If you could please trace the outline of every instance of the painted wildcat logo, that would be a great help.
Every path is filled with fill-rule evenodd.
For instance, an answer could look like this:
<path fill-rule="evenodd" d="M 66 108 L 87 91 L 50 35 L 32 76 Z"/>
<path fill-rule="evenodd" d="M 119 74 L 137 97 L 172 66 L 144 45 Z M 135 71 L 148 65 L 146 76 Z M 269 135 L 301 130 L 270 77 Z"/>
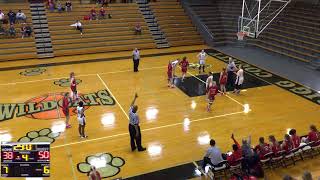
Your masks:
<path fill-rule="evenodd" d="M 48 94 L 33 98 L 23 103 L 12 103 L 0 104 L 0 121 L 7 120 L 17 117 L 25 116 L 30 118 L 46 120 L 51 119 L 56 119 L 60 117 L 64 117 L 64 114 L 62 112 L 62 101 L 64 92 L 59 92 L 61 93 Z M 110 105 L 114 105 L 115 103 L 114 99 L 110 95 L 107 90 L 101 90 L 94 93 L 84 94 L 80 94 L 80 99 L 84 102 L 85 110 L 92 106 Z M 69 104 L 71 116 L 76 114 L 76 108 L 78 104 L 77 102 Z"/>

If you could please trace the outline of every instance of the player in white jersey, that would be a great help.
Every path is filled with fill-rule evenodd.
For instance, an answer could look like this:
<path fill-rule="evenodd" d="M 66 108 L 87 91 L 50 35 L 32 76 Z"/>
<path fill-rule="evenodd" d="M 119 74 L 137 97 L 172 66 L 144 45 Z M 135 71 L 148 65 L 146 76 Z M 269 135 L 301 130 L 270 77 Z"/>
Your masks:
<path fill-rule="evenodd" d="M 173 75 L 173 80 L 175 77 L 175 70 L 178 63 L 179 65 L 180 60 L 179 57 L 178 59 L 174 60 L 171 62 L 173 70 L 172 69 Z"/>
<path fill-rule="evenodd" d="M 233 92 L 237 94 L 240 94 L 240 90 L 241 90 L 244 79 L 244 72 L 240 64 L 237 72 L 236 75 L 235 88 Z"/>
<path fill-rule="evenodd" d="M 201 69 L 202 67 L 202 71 L 205 72 L 205 61 L 207 57 L 207 55 L 205 51 L 203 49 L 197 56 L 199 60 L 199 66 L 200 64 L 199 69 L 199 74 L 201 73 Z"/>
<path fill-rule="evenodd" d="M 85 129 L 86 121 L 84 113 L 84 105 L 82 101 L 80 101 L 77 107 L 77 117 L 79 124 L 79 129 L 78 127 L 79 133 L 81 138 L 86 138 L 89 137 L 85 135 Z"/>

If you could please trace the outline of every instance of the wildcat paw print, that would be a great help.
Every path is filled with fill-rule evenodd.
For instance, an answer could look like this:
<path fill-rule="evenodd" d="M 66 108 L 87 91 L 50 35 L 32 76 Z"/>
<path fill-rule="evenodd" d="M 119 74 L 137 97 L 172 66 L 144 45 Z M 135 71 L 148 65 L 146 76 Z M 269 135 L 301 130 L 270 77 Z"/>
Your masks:
<path fill-rule="evenodd" d="M 97 154 L 88 156 L 86 159 L 86 162 L 82 162 L 77 164 L 77 169 L 82 173 L 86 173 L 88 174 L 90 172 L 91 166 L 95 166 L 97 170 L 100 174 L 102 178 L 106 178 L 115 176 L 116 175 L 120 172 L 120 169 L 125 163 L 124 159 L 120 158 L 122 157 L 114 157 L 110 154 L 108 153 L 99 153 Z"/>
<path fill-rule="evenodd" d="M 33 76 L 40 75 L 46 71 L 46 69 L 44 68 L 34 68 L 30 69 L 26 69 L 25 71 L 21 72 L 20 71 L 20 75 L 29 76 Z"/>
<path fill-rule="evenodd" d="M 54 83 L 55 85 L 59 85 L 61 87 L 69 87 L 70 85 L 70 80 L 66 78 L 62 78 L 64 79 L 60 79 L 56 81 L 54 81 Z M 81 83 L 83 81 L 79 79 L 76 79 L 76 83 L 77 85 Z"/>
<path fill-rule="evenodd" d="M 20 142 L 46 142 L 53 143 L 55 140 L 60 134 L 61 133 L 56 133 L 52 132 L 52 130 L 48 128 L 45 128 L 38 131 L 31 131 L 26 134 L 27 135 L 22 137 L 17 141 Z"/>

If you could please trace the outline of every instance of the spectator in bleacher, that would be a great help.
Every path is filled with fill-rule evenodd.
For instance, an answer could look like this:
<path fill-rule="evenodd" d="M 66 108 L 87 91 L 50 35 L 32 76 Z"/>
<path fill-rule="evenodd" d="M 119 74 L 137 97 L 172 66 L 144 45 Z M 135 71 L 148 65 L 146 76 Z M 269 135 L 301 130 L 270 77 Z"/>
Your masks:
<path fill-rule="evenodd" d="M 9 36 L 14 37 L 16 36 L 16 31 L 14 25 L 15 24 L 11 24 L 9 30 L 8 29 Z"/>
<path fill-rule="evenodd" d="M 75 23 L 69 26 L 72 26 L 76 28 L 76 30 L 79 30 L 81 35 L 83 35 L 83 28 L 81 23 L 78 19 L 76 22 L 77 23 Z"/>
<path fill-rule="evenodd" d="M 93 7 L 90 11 L 90 20 L 96 20 L 97 18 L 97 13 L 95 9 L 95 7 Z"/>
<path fill-rule="evenodd" d="M 4 23 L 5 17 L 4 13 L 0 10 L 0 25 Z"/>
<path fill-rule="evenodd" d="M 0 35 L 6 35 L 6 31 L 4 27 L 0 24 Z"/>
<path fill-rule="evenodd" d="M 295 129 L 291 129 L 289 132 L 289 134 L 291 137 L 293 144 L 293 148 L 299 148 L 300 146 L 301 141 L 299 136 L 296 134 L 296 130 Z"/>
<path fill-rule="evenodd" d="M 22 40 L 26 35 L 26 27 L 24 23 L 21 27 L 21 32 Z"/>
<path fill-rule="evenodd" d="M 49 0 L 48 3 L 49 8 L 50 12 L 54 12 L 55 8 L 55 4 L 54 4 L 53 0 Z"/>
<path fill-rule="evenodd" d="M 290 153 L 293 148 L 293 143 L 291 137 L 287 134 L 285 134 L 284 139 L 281 145 L 282 150 L 285 150 L 287 154 Z"/>
<path fill-rule="evenodd" d="M 9 19 L 9 23 L 11 24 L 14 24 L 16 19 L 16 13 L 15 13 L 11 10 L 9 10 L 8 14 L 7 14 Z"/>
<path fill-rule="evenodd" d="M 272 151 L 276 156 L 280 150 L 281 152 L 281 147 L 279 143 L 273 135 L 270 135 L 269 137 L 270 147 Z"/>
<path fill-rule="evenodd" d="M 296 179 L 289 175 L 284 175 L 283 180 L 296 180 Z"/>
<path fill-rule="evenodd" d="M 302 180 L 313 180 L 312 174 L 308 171 L 304 171 L 303 175 L 302 176 Z"/>
<path fill-rule="evenodd" d="M 210 146 L 207 151 L 203 159 L 202 169 L 205 170 L 206 165 L 208 164 L 212 166 L 216 166 L 221 162 L 223 161 L 222 154 L 219 148 L 216 147 L 216 143 L 215 140 L 211 139 L 210 142 Z"/>
<path fill-rule="evenodd" d="M 137 23 L 135 26 L 135 34 L 138 35 L 138 34 L 141 35 L 142 33 L 142 29 L 140 23 Z"/>
<path fill-rule="evenodd" d="M 272 151 L 269 145 L 270 144 L 265 143 L 264 138 L 265 137 L 260 137 L 259 139 L 259 143 L 255 148 L 256 151 L 260 158 L 260 159 L 264 159 L 264 156 Z"/>
<path fill-rule="evenodd" d="M 240 146 L 238 142 L 235 140 L 234 135 L 233 133 L 231 137 L 231 138 L 234 142 L 233 146 L 232 144 L 233 151 L 230 155 L 229 153 L 227 157 L 228 164 L 232 166 L 237 165 L 238 161 L 238 160 L 242 158 L 242 151 Z"/>
<path fill-rule="evenodd" d="M 57 6 L 57 10 L 60 14 L 63 10 L 63 9 L 62 5 L 60 1 L 58 1 Z"/>
<path fill-rule="evenodd" d="M 108 15 L 109 20 L 111 18 L 112 18 L 111 14 L 107 14 L 106 12 L 106 11 L 103 6 L 102 6 L 99 11 L 99 19 L 105 19 L 106 17 L 106 15 Z"/>
<path fill-rule="evenodd" d="M 23 21 L 21 22 L 26 22 L 26 18 L 27 18 L 25 14 L 24 14 L 20 9 L 16 15 L 16 18 L 17 22 L 18 22 Z"/>
<path fill-rule="evenodd" d="M 67 0 L 69 1 L 66 1 L 65 6 L 65 11 L 67 12 L 71 12 L 72 10 L 72 5 L 71 1 Z"/>

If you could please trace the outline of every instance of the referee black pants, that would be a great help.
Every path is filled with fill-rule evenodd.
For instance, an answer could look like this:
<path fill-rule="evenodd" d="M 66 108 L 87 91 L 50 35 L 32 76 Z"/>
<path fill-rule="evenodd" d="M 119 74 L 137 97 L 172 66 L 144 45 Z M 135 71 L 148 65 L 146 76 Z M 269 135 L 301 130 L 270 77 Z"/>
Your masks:
<path fill-rule="evenodd" d="M 229 90 L 233 90 L 234 88 L 234 72 L 232 71 L 228 71 L 227 84 L 227 88 L 229 88 Z M 227 90 L 228 92 L 228 89 Z"/>
<path fill-rule="evenodd" d="M 139 60 L 140 59 L 133 59 L 134 71 L 134 72 L 138 72 Z"/>
<path fill-rule="evenodd" d="M 129 124 L 130 141 L 131 143 L 131 149 L 134 150 L 135 150 L 137 146 L 138 150 L 141 150 L 143 148 L 141 144 L 141 135 L 140 126 L 138 125 L 139 136 L 136 136 L 136 130 L 134 125 Z"/>

